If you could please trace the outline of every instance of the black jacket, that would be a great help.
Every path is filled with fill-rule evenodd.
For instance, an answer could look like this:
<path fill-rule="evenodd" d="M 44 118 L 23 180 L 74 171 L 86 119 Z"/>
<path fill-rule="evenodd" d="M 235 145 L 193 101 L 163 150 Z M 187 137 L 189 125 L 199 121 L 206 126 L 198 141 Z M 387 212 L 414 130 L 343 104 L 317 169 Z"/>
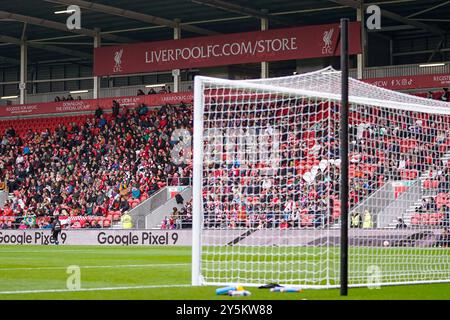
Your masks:
<path fill-rule="evenodd" d="M 59 231 L 61 231 L 62 228 L 61 223 L 58 218 L 55 218 L 51 225 L 52 227 L 52 232 Z"/>

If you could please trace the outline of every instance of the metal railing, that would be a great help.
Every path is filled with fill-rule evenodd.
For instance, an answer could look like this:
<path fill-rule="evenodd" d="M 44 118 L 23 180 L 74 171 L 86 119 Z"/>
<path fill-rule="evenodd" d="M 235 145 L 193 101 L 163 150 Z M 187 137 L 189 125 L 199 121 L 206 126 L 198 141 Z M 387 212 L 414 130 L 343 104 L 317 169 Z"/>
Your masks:
<path fill-rule="evenodd" d="M 116 87 L 102 88 L 100 90 L 99 98 L 123 97 L 124 96 L 135 96 L 138 90 L 143 90 L 147 94 L 149 90 L 144 84 L 139 85 L 129 86 Z M 60 92 L 52 92 L 33 94 L 28 94 L 26 100 L 26 104 L 35 103 L 42 103 L 53 102 L 57 96 L 61 98 L 69 96 L 69 91 L 62 91 Z M 180 83 L 179 92 L 188 92 L 193 90 L 193 81 L 184 81 Z M 79 95 L 82 99 L 93 99 L 93 92 L 91 88 L 89 92 L 76 94 L 72 94 L 73 98 L 77 99 Z M 19 104 L 19 98 L 10 99 L 12 104 Z M 172 84 L 168 83 L 167 85 L 171 86 L 173 88 Z M 5 103 L 5 100 L 1 100 L 0 102 Z"/>
<path fill-rule="evenodd" d="M 450 62 L 446 62 L 444 66 L 426 67 L 421 67 L 417 64 L 399 65 L 392 66 L 374 67 L 368 67 L 364 69 L 363 76 L 364 79 L 371 78 L 395 77 L 400 76 L 413 76 L 417 75 L 440 74 L 446 74 L 450 73 Z M 353 69 L 349 71 L 350 76 L 356 78 L 357 76 L 357 69 Z"/>

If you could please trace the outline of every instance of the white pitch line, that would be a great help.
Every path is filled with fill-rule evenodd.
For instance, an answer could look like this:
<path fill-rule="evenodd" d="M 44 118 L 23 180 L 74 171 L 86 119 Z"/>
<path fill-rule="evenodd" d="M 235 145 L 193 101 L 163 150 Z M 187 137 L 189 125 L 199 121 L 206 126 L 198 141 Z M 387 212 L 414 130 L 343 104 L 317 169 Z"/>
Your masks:
<path fill-rule="evenodd" d="M 74 249 L 68 250 L 62 249 L 64 250 L 58 250 L 55 246 L 55 250 L 47 250 L 43 251 L 35 250 L 5 250 L 1 249 L 0 254 L 13 253 L 34 253 L 38 254 L 55 253 L 71 253 L 75 252 L 80 253 L 96 253 L 100 254 L 105 253 L 111 253 L 107 251 L 102 251 L 98 249 L 87 250 L 83 249 L 78 250 Z M 121 253 L 121 252 L 114 251 L 114 254 Z M 127 254 L 130 252 L 126 252 Z"/>
<path fill-rule="evenodd" d="M 0 291 L 0 295 L 5 294 L 5 295 L 10 294 L 22 294 L 45 293 L 51 293 L 74 292 L 97 291 L 109 291 L 120 290 L 143 289 L 148 289 L 167 288 L 186 287 L 190 287 L 190 284 L 179 284 L 177 285 L 158 285 L 136 286 L 112 287 L 87 288 L 82 288 L 73 290 L 67 289 L 54 289 L 32 290 L 8 291 Z"/>
<path fill-rule="evenodd" d="M 151 267 L 165 267 L 186 266 L 190 266 L 191 264 L 190 263 L 186 263 L 172 264 L 168 263 L 170 264 L 141 264 L 119 265 L 102 265 L 82 266 L 78 266 L 82 269 L 108 268 L 137 268 L 144 267 L 142 268 Z M 0 268 L 0 272 L 5 271 L 31 270 L 50 270 L 67 269 L 68 266 L 57 266 L 53 267 L 40 267 L 6 268 Z"/>

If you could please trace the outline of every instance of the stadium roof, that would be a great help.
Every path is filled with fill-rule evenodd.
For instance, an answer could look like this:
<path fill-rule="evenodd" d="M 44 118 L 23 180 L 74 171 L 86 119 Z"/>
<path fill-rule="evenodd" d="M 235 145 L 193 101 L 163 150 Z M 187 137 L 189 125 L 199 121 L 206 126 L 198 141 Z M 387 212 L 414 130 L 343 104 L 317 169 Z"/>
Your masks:
<path fill-rule="evenodd" d="M 88 1 L 84 0 L 2 0 L 0 4 L 0 64 L 19 64 L 19 45 L 22 39 L 26 39 L 29 47 L 28 56 L 30 64 L 60 60 L 90 61 L 92 55 L 93 37 L 98 27 L 102 36 L 102 45 L 133 42 L 166 40 L 173 38 L 173 28 L 179 19 L 183 38 L 206 35 L 260 30 L 260 18 L 267 17 L 269 21 L 269 28 L 275 28 L 330 23 L 334 23 L 344 16 L 355 21 L 359 0 L 260 0 L 256 1 L 242 0 L 103 0 Z M 377 4 L 381 7 L 383 30 L 377 34 L 394 38 L 407 36 L 432 35 L 444 35 L 450 31 L 450 1 L 438 0 L 366 0 L 364 5 Z M 55 11 L 65 10 L 69 4 L 79 5 L 82 9 L 81 19 L 82 29 L 73 33 L 64 27 L 68 14 L 54 14 Z"/>

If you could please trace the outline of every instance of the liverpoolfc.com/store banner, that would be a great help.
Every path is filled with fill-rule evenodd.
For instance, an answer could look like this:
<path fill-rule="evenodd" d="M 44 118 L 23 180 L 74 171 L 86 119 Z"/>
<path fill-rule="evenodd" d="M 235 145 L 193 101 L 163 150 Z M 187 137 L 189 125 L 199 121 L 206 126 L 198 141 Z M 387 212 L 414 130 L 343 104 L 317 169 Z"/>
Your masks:
<path fill-rule="evenodd" d="M 336 56 L 340 54 L 340 31 L 339 24 L 328 24 L 311 26 L 251 32 L 213 36 L 198 37 L 184 39 L 101 47 L 94 49 L 94 75 L 100 76 L 169 70 L 174 69 L 184 69 L 260 62 L 265 61 L 276 61 Z M 349 26 L 349 48 L 350 54 L 357 54 L 361 52 L 360 22 L 351 22 Z"/>

